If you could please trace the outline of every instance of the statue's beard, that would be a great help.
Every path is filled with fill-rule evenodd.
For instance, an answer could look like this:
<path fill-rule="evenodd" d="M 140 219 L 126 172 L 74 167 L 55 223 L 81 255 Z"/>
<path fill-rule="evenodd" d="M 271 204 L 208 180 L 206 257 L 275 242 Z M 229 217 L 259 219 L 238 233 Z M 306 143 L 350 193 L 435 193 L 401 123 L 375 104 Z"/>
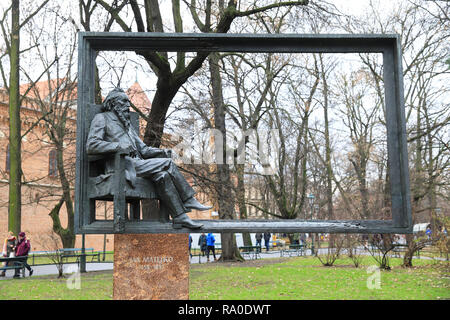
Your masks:
<path fill-rule="evenodd" d="M 125 127 L 127 129 L 129 128 L 130 124 L 130 119 L 129 114 L 127 117 L 119 108 L 115 108 L 114 110 L 119 119 Z"/>

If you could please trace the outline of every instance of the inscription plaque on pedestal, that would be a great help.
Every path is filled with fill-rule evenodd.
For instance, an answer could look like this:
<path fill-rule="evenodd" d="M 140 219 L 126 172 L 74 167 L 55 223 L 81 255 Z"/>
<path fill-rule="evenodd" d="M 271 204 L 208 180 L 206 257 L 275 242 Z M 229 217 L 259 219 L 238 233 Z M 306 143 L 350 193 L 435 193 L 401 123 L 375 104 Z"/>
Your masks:
<path fill-rule="evenodd" d="M 115 234 L 114 239 L 114 261 L 113 294 L 113 300 L 176 300 L 189 298 L 189 267 L 188 234 Z"/>

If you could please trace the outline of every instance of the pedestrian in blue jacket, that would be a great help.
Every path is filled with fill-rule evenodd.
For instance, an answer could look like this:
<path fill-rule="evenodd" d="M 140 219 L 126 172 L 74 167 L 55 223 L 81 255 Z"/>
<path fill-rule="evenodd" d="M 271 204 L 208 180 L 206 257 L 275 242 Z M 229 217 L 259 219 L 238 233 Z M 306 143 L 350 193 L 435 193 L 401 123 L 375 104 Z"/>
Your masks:
<path fill-rule="evenodd" d="M 207 260 L 209 263 L 209 255 L 210 251 L 212 251 L 214 258 L 214 260 L 217 260 L 215 254 L 215 238 L 212 233 L 208 233 L 207 238 L 206 236 L 207 248 Z"/>

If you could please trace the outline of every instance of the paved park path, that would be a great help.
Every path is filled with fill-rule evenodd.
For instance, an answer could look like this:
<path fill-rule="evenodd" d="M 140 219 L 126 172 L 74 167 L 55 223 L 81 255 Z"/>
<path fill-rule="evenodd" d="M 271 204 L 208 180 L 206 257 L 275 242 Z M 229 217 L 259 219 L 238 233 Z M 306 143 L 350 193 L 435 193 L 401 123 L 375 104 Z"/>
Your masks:
<path fill-rule="evenodd" d="M 55 265 L 34 265 L 36 266 L 31 266 L 33 270 L 33 276 L 52 275 L 59 274 Z M 113 262 L 100 263 L 96 262 L 92 263 L 87 262 L 86 265 L 86 271 L 98 271 L 113 270 Z M 269 253 L 261 252 L 260 257 L 264 259 L 271 258 L 276 258 L 280 257 L 280 251 L 272 251 Z M 190 264 L 207 263 L 207 256 L 193 256 L 190 260 Z M 71 264 L 64 264 L 64 273 L 71 273 L 76 272 L 78 266 L 75 262 Z M 6 277 L 0 277 L 0 281 L 5 279 L 9 279 L 13 278 L 14 270 L 6 270 Z M 27 278 L 29 275 L 28 270 L 24 270 Z M 210 255 L 210 261 L 214 260 L 212 255 Z M 220 257 L 220 255 L 216 255 L 216 259 Z"/>

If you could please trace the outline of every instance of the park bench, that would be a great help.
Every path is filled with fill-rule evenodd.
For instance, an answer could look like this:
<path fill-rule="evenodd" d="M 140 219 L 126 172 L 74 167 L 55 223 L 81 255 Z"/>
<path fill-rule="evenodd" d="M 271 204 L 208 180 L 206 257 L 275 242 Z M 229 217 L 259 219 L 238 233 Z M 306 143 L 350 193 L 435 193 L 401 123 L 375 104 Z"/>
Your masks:
<path fill-rule="evenodd" d="M 261 248 L 258 246 L 242 246 L 238 248 L 241 250 L 241 255 L 242 253 L 243 257 L 247 256 L 251 259 L 256 259 L 260 258 Z"/>
<path fill-rule="evenodd" d="M 61 261 L 64 262 L 64 259 L 75 258 L 76 258 L 76 262 L 79 266 L 80 260 L 82 256 L 87 257 L 92 257 L 91 261 L 92 263 L 96 257 L 98 263 L 99 261 L 100 263 L 100 253 L 98 252 L 94 252 L 94 248 L 87 248 L 85 249 L 85 253 L 82 253 L 82 249 L 78 248 L 66 248 L 62 249 L 57 249 L 58 252 L 61 256 Z M 86 253 L 86 251 L 90 251 L 90 253 Z"/>
<path fill-rule="evenodd" d="M 82 248 L 67 248 L 63 249 L 58 249 L 54 251 L 34 251 L 30 252 L 28 256 L 31 260 L 30 261 L 30 265 L 35 265 L 35 259 L 38 258 L 47 257 L 51 258 L 58 254 L 59 255 L 67 253 L 74 253 L 81 252 Z M 90 251 L 92 254 L 94 250 L 93 248 L 86 248 L 85 251 Z"/>
<path fill-rule="evenodd" d="M 56 250 L 60 253 L 66 254 L 64 253 L 74 253 L 81 252 L 82 250 L 82 248 L 61 248 Z M 92 248 L 84 248 L 85 252 L 91 251 L 89 252 L 93 253 L 94 251 L 94 249 Z"/>
<path fill-rule="evenodd" d="M 74 254 L 65 254 L 61 256 L 62 260 L 70 258 L 76 258 L 76 262 L 79 266 L 81 259 L 80 261 L 81 257 L 92 257 L 91 262 L 94 262 L 94 258 L 95 260 L 96 258 L 97 262 L 100 262 L 100 253 L 96 252 L 98 253 L 88 253 L 82 254 L 84 253 Z"/>
<path fill-rule="evenodd" d="M 282 257 L 286 255 L 287 256 L 294 256 L 294 255 L 298 256 L 305 255 L 305 253 L 306 245 L 302 244 L 289 244 L 289 248 L 288 249 L 284 249 L 280 251 L 280 256 Z"/>
<path fill-rule="evenodd" d="M 25 264 L 27 257 L 25 256 L 21 256 L 19 257 L 0 257 L 0 262 L 1 268 L 0 266 L 0 271 L 12 270 L 16 270 L 17 269 L 22 270 L 23 277 L 25 277 Z M 3 262 L 7 262 L 7 266 L 3 266 Z"/>
<path fill-rule="evenodd" d="M 207 256 L 207 250 L 205 250 L 204 255 L 199 248 L 193 248 L 191 252 L 190 261 L 195 257 L 198 257 L 198 262 L 201 263 L 201 259 L 203 256 L 206 260 Z M 216 257 L 221 255 L 222 250 L 221 246 L 214 246 L 215 250 Z M 212 252 L 210 252 L 210 257 L 212 254 Z"/>

